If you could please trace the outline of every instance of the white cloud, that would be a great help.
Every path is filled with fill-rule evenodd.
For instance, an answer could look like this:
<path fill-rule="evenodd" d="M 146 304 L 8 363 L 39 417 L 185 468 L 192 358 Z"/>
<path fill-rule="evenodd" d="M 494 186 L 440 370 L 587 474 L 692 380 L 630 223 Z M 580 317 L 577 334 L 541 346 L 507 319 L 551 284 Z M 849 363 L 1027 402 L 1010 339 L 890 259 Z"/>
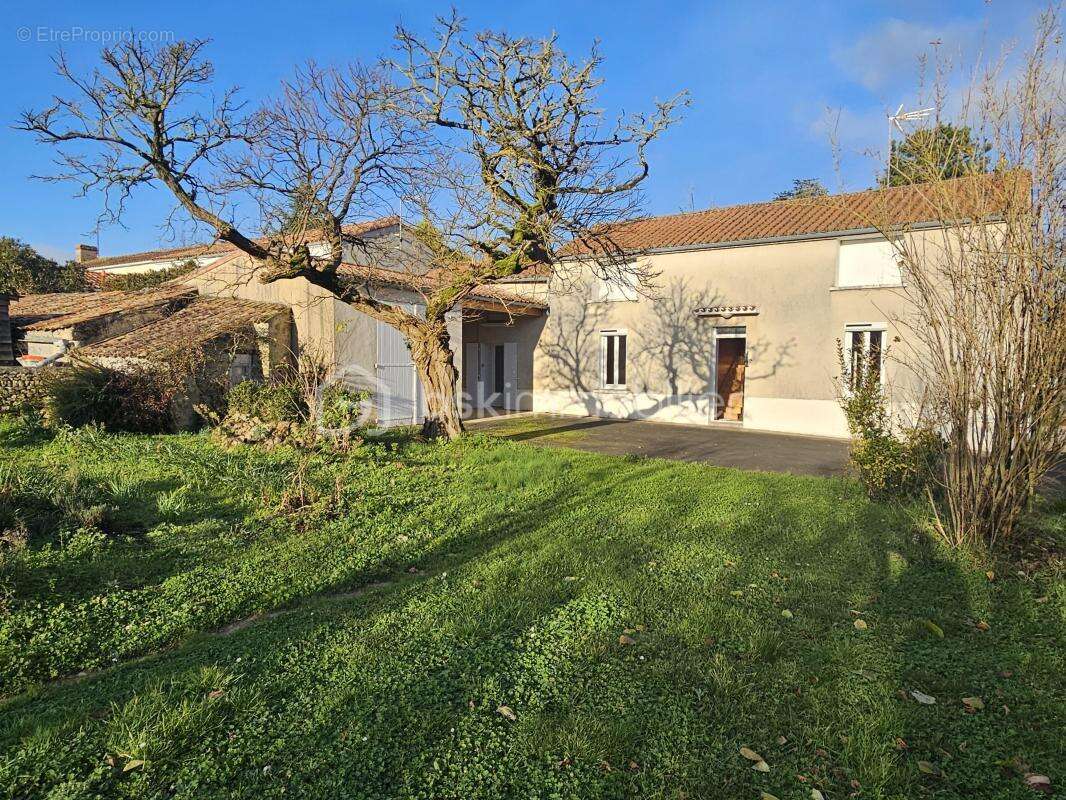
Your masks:
<path fill-rule="evenodd" d="M 952 22 L 939 25 L 925 25 L 898 19 L 888 19 L 849 45 L 838 48 L 833 52 L 833 59 L 837 66 L 855 81 L 870 91 L 881 92 L 903 85 L 915 86 L 919 75 L 919 60 L 922 55 L 930 56 L 930 62 L 935 61 L 934 54 L 955 61 L 973 56 L 981 47 L 983 36 L 981 23 L 974 21 Z"/>

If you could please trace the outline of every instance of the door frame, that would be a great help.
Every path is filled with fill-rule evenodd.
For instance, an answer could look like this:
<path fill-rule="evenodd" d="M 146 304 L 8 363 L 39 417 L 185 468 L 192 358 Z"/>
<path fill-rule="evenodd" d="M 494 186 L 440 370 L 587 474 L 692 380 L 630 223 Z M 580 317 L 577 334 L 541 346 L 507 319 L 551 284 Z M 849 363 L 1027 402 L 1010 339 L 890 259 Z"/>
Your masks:
<path fill-rule="evenodd" d="M 479 363 L 478 367 L 479 401 L 479 408 L 498 408 L 506 410 L 516 410 L 517 400 L 517 341 L 505 340 L 504 341 L 478 342 Z M 503 363 L 502 382 L 497 373 L 496 355 L 499 347 L 503 349 Z M 502 383 L 502 391 L 496 392 L 496 383 Z"/>
<path fill-rule="evenodd" d="M 480 343 L 476 341 L 463 341 L 463 392 L 469 401 L 471 413 L 475 413 L 480 409 L 482 404 L 480 358 Z M 473 377 L 472 381 L 467 379 Z"/>
<path fill-rule="evenodd" d="M 715 396 L 719 396 L 718 387 L 719 341 L 729 339 L 744 339 L 744 347 L 742 355 L 745 366 L 745 371 L 742 381 L 741 392 L 742 400 L 740 420 L 727 420 L 718 418 L 718 407 L 717 402 L 714 403 L 713 418 L 714 422 L 732 422 L 743 423 L 746 408 L 747 364 L 747 325 L 722 325 L 714 327 L 714 356 L 713 361 L 714 391 Z"/>

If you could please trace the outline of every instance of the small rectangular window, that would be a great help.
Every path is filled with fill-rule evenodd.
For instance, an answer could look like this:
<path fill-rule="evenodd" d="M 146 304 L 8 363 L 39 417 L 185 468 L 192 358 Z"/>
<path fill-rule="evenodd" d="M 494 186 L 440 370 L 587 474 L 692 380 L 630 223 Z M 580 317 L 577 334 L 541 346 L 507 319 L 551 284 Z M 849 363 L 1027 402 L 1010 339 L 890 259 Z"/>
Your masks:
<path fill-rule="evenodd" d="M 626 384 L 626 360 L 627 338 L 626 334 L 607 332 L 602 335 L 602 375 L 601 373 L 602 383 L 605 388 L 623 388 Z"/>
<path fill-rule="evenodd" d="M 838 261 L 837 287 L 850 287 L 902 286 L 902 273 L 898 254 L 893 243 L 884 239 L 867 240 L 843 241 L 839 244 Z"/>
<path fill-rule="evenodd" d="M 885 328 L 871 325 L 848 325 L 845 332 L 846 355 L 850 373 L 847 377 L 850 388 L 854 390 L 859 383 L 867 377 L 877 386 L 883 382 L 884 360 L 884 344 Z"/>
<path fill-rule="evenodd" d="M 230 386 L 234 386 L 244 381 L 252 379 L 253 375 L 253 363 L 251 355 L 246 353 L 238 353 L 234 355 L 229 367 L 228 376 Z"/>
<path fill-rule="evenodd" d="M 495 344 L 494 361 L 494 393 L 501 394 L 504 392 L 505 384 L 505 369 L 504 344 Z"/>

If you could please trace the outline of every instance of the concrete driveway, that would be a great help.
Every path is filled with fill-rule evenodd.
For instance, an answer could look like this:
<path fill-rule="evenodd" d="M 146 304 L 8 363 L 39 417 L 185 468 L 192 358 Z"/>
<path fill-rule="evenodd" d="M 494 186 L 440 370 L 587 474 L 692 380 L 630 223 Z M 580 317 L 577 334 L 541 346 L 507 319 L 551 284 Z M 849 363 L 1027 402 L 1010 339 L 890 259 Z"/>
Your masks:
<path fill-rule="evenodd" d="M 848 445 L 846 440 L 762 432 L 714 426 L 698 426 L 586 417 L 569 417 L 540 414 L 523 413 L 466 421 L 469 430 L 542 445 L 570 447 L 586 451 L 616 455 L 634 455 L 705 463 L 741 469 L 821 476 L 839 476 L 847 473 Z"/>

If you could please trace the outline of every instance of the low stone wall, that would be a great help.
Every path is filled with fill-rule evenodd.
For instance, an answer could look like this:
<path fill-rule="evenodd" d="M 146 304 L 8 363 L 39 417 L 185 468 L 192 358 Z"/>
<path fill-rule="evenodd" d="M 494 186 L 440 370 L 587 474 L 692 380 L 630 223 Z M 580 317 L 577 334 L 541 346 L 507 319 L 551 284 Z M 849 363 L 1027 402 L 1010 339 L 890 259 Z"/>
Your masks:
<path fill-rule="evenodd" d="M 38 405 L 43 395 L 44 377 L 60 367 L 27 368 L 23 367 L 0 367 L 0 414 L 20 412 L 24 407 Z"/>

